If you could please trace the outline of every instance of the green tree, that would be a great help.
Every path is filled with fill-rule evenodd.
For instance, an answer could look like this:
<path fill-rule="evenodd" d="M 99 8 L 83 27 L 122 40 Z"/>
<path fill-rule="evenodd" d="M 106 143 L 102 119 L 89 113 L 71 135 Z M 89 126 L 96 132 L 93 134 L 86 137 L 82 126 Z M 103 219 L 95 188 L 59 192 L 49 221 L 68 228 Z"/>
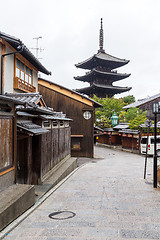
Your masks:
<path fill-rule="evenodd" d="M 103 105 L 103 108 L 100 108 L 96 109 L 95 114 L 95 122 L 98 126 L 103 127 L 111 127 L 111 121 L 110 119 L 114 112 L 115 112 L 118 117 L 119 115 L 122 111 L 123 106 L 125 106 L 125 104 L 122 99 L 115 99 L 114 97 L 110 98 L 106 97 L 107 98 L 99 98 L 96 96 L 94 96 L 93 99 L 94 100 Z"/>
<path fill-rule="evenodd" d="M 142 113 L 137 115 L 134 119 L 130 121 L 129 126 L 130 129 L 136 129 L 134 130 L 138 129 L 140 124 L 144 124 L 145 120 L 147 119 L 146 116 L 146 112 L 144 112 Z"/>
<path fill-rule="evenodd" d="M 127 96 L 122 98 L 123 102 L 124 100 L 125 105 L 131 104 L 131 103 L 135 102 L 135 97 L 133 95 L 129 95 Z"/>
<path fill-rule="evenodd" d="M 125 114 L 124 118 L 125 116 L 125 121 L 128 122 L 129 122 L 135 118 L 138 114 L 139 109 L 135 107 L 130 107 L 132 108 L 129 108 Z"/>
<path fill-rule="evenodd" d="M 96 96 L 92 99 L 103 105 L 103 108 L 100 108 L 96 109 L 95 114 L 95 123 L 100 127 L 105 128 L 103 127 L 108 127 L 108 128 L 112 127 L 111 123 L 111 119 L 110 119 L 114 112 L 115 112 L 118 117 L 119 115 L 119 122 L 128 122 L 129 124 L 129 128 L 134 129 L 138 129 L 140 124 L 142 124 L 145 122 L 146 118 L 146 113 L 139 109 L 134 107 L 127 110 L 127 113 L 124 109 L 123 111 L 123 106 L 125 106 L 126 105 L 121 97 L 121 99 L 115 99 L 114 97 L 110 98 L 106 97 L 107 98 L 99 98 Z"/>

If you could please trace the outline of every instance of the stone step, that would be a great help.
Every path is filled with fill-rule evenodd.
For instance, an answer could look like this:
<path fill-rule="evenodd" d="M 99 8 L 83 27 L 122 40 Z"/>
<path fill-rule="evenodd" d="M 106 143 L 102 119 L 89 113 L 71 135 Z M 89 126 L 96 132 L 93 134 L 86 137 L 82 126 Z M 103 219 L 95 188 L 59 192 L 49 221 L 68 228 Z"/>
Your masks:
<path fill-rule="evenodd" d="M 34 205 L 35 201 L 35 191 L 34 186 L 30 185 L 19 184 L 15 184 L 8 187 L 2 191 L 0 193 L 0 231 L 4 228 L 19 216 L 33 205 Z"/>

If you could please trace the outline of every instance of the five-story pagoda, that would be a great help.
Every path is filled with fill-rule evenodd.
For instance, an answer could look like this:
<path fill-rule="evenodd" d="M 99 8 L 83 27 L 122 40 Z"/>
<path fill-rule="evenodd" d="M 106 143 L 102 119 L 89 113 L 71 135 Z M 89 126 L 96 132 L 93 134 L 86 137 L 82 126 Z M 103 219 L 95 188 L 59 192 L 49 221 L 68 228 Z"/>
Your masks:
<path fill-rule="evenodd" d="M 90 58 L 82 62 L 75 65 L 78 68 L 86 69 L 91 70 L 85 74 L 87 75 L 82 76 L 74 77 L 75 80 L 77 80 L 90 83 L 89 87 L 82 88 L 80 89 L 76 89 L 77 92 L 85 94 L 91 97 L 93 97 L 94 93 L 97 97 L 103 98 L 107 96 L 110 97 L 114 96 L 116 94 L 125 92 L 130 90 L 132 88 L 130 87 L 125 87 L 113 86 L 113 82 L 121 80 L 126 78 L 130 76 L 130 74 L 122 74 L 112 69 L 116 69 L 129 63 L 129 60 L 121 59 L 117 58 L 106 53 L 104 49 L 103 48 L 103 33 L 102 18 L 101 21 L 101 27 L 100 31 L 99 48 L 98 53 L 94 55 Z"/>

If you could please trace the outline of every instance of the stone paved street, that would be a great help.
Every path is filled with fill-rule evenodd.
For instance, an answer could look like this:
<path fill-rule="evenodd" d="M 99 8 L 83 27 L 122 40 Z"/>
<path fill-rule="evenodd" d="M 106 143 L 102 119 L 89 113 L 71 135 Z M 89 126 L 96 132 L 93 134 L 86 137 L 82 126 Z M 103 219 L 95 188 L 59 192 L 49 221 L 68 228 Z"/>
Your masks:
<path fill-rule="evenodd" d="M 151 182 L 152 167 L 151 163 L 153 159 L 149 159 L 147 171 L 147 180 L 143 180 L 144 162 L 144 157 L 134 154 L 122 152 L 100 147 L 95 147 L 95 154 L 101 158 L 93 159 L 83 165 L 58 189 L 30 215 L 3 239 L 8 240 L 95 240 L 137 239 L 160 239 L 160 191 L 153 189 Z M 59 211 L 66 211 L 63 213 L 55 215 L 50 218 L 49 214 Z M 58 218 L 65 218 L 59 220 Z"/>

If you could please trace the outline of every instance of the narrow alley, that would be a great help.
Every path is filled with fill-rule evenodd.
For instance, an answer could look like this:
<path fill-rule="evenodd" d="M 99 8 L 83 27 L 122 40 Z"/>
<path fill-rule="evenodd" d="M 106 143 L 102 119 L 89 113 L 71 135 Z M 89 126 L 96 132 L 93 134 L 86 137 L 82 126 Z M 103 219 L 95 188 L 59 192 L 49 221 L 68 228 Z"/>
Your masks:
<path fill-rule="evenodd" d="M 36 209 L 23 221 L 14 229 L 5 236 L 4 240 L 91 240 L 144 239 L 160 239 L 160 191 L 157 189 L 153 189 L 152 182 L 152 158 L 149 159 L 147 169 L 147 179 L 143 180 L 144 162 L 144 157 L 134 154 L 123 152 L 113 150 L 96 146 L 95 151 L 96 158 L 85 163 L 75 170 L 66 181 Z"/>

